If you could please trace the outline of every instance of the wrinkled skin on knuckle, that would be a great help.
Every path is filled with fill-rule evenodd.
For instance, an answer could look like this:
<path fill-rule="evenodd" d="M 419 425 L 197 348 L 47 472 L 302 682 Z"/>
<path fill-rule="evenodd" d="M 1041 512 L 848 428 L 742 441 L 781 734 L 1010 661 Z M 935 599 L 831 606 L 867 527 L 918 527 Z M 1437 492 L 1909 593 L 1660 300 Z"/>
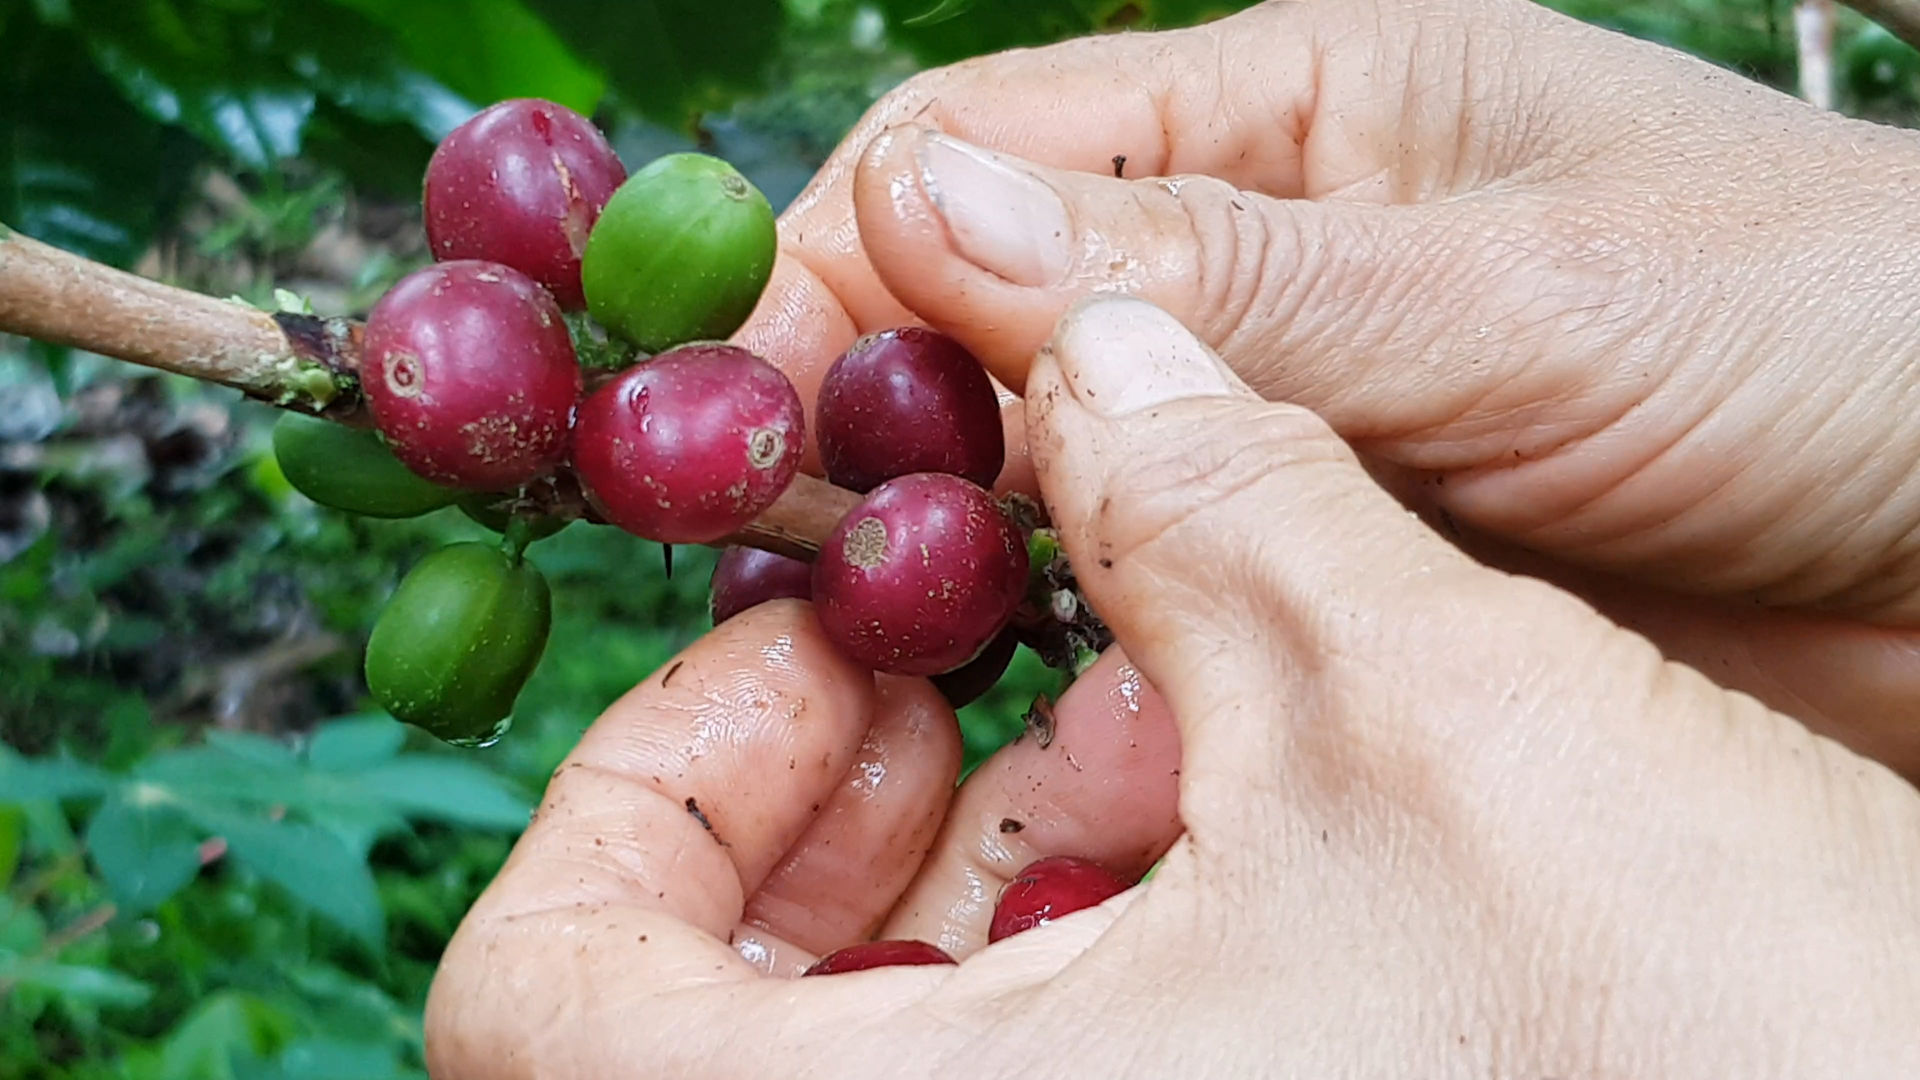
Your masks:
<path fill-rule="evenodd" d="M 1164 560 L 1178 566 L 1194 548 L 1219 549 L 1220 543 L 1194 544 L 1193 536 L 1206 533 L 1244 533 L 1265 529 L 1263 518 L 1287 506 L 1286 490 L 1306 473 L 1330 466 L 1348 467 L 1352 459 L 1321 420 L 1306 410 L 1284 405 L 1267 405 L 1258 417 L 1246 418 L 1242 402 L 1194 401 L 1153 410 L 1146 421 L 1178 432 L 1159 442 L 1162 453 L 1135 456 L 1111 471 L 1089 523 L 1104 557 L 1113 561 Z M 1187 431 L 1218 432 L 1225 428 L 1229 438 L 1193 438 Z M 1230 427 L 1208 416 L 1234 413 Z"/>
<path fill-rule="evenodd" d="M 1303 242 L 1290 216 L 1266 213 L 1255 199 L 1232 184 L 1206 177 L 1184 177 L 1162 183 L 1179 196 L 1171 202 L 1179 215 L 1176 227 L 1192 240 L 1179 248 L 1193 253 L 1194 264 L 1184 274 L 1164 279 L 1180 283 L 1192 293 L 1172 309 L 1191 313 L 1189 327 L 1200 339 L 1214 343 L 1223 355 L 1246 353 L 1245 340 L 1270 321 L 1286 322 L 1299 306 L 1293 299 L 1300 277 Z"/>

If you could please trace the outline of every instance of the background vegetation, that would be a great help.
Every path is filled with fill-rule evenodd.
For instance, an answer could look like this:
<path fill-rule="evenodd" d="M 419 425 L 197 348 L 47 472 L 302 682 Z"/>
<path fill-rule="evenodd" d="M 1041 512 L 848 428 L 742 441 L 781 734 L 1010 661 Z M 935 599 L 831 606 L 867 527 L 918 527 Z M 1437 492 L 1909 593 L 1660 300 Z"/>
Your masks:
<path fill-rule="evenodd" d="M 531 552 L 556 586 L 555 636 L 508 739 L 490 750 L 454 752 L 367 710 L 358 652 L 378 606 L 405 568 L 434 545 L 477 532 L 454 512 L 393 524 L 323 513 L 287 488 L 264 444 L 268 412 L 223 393 L 82 354 L 0 337 L 0 1079 L 365 1080 L 421 1076 L 420 1008 L 440 947 L 501 861 L 549 773 L 599 711 L 704 629 L 709 552 L 681 549 L 670 578 L 650 544 L 579 524 Z M 397 276 L 426 261 L 416 205 L 421 170 L 435 140 L 481 105 L 511 96 L 546 96 L 597 116 L 631 165 L 692 145 L 734 160 L 783 206 L 871 101 L 921 66 L 1099 30 L 1191 23 L 1246 4 L 1203 0 L 218 0 L 0 0 L 0 218 L 31 235 L 152 276 L 270 306 L 281 288 L 326 315 L 362 312 Z M 1558 0 L 1567 12 L 1698 53 L 1785 88 L 1795 76 L 1790 7 L 1782 0 Z M 1844 17 L 1837 56 L 1842 108 L 1904 125 L 1919 116 L 1920 56 L 1862 20 Z M 1052 678 L 1024 653 L 1010 681 L 963 716 L 972 761 L 1010 736 L 1027 701 Z"/>

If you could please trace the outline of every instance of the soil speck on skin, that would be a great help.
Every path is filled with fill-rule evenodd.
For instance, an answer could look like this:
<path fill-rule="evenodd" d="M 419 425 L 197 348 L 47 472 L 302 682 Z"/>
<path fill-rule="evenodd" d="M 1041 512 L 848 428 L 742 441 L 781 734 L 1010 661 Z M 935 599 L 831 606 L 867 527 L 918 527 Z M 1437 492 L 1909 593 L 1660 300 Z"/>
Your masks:
<path fill-rule="evenodd" d="M 858 522 L 849 532 L 843 547 L 843 557 L 848 564 L 860 569 L 871 570 L 885 564 L 887 552 L 887 530 L 884 523 L 874 517 L 867 517 Z"/>
<path fill-rule="evenodd" d="M 1023 822 L 1012 818 L 1003 818 L 999 824 L 999 831 L 1004 834 L 1010 834 L 1017 833 L 1023 830 L 1025 826 Z"/>
<path fill-rule="evenodd" d="M 1045 749 L 1051 745 L 1055 732 L 1055 717 L 1051 700 L 1044 694 L 1039 694 L 1024 717 L 1026 731 L 1034 734 L 1037 746 L 1041 749 Z"/>
<path fill-rule="evenodd" d="M 685 799 L 684 806 L 688 813 L 714 838 L 715 842 L 724 847 L 729 846 L 716 832 L 707 816 L 699 807 L 695 798 L 690 796 Z"/>

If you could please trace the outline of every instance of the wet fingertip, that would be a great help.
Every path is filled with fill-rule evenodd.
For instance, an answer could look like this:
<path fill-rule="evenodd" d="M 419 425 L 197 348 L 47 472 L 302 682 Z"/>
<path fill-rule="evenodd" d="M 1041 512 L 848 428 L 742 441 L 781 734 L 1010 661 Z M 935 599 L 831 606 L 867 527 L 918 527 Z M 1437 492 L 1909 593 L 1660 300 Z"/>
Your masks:
<path fill-rule="evenodd" d="M 913 176 L 917 183 L 922 149 L 927 141 L 938 129 L 920 118 L 921 114 L 898 121 L 880 130 L 868 143 L 859 156 L 857 168 L 860 173 L 893 171 Z"/>

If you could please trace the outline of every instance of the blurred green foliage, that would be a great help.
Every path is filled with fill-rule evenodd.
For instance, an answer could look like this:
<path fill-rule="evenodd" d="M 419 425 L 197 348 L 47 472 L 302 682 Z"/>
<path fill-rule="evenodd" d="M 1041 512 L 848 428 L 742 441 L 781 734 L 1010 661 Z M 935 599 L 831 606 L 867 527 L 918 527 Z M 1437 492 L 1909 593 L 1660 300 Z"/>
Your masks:
<path fill-rule="evenodd" d="M 454 510 L 403 523 L 352 519 L 318 509 L 290 490 L 267 453 L 268 410 L 204 387 L 33 343 L 0 339 L 0 1079 L 234 1080 L 420 1077 L 420 1010 L 439 950 L 501 862 L 549 774 L 599 712 L 703 631 L 712 551 L 679 549 L 668 577 L 656 546 L 579 524 L 531 549 L 556 592 L 553 639 L 505 741 L 486 751 L 453 751 L 368 710 L 358 652 L 384 598 L 410 563 L 439 544 L 486 535 Z M 59 245 L 194 287 L 270 305 L 283 285 L 330 313 L 359 312 L 424 255 L 414 200 L 432 143 L 477 107 L 513 95 L 548 96 L 595 115 L 631 164 L 694 145 L 729 157 L 783 205 L 877 96 L 924 65 L 1095 31 L 1187 24 L 1247 5 L 1237 0 L 134 0 L 0 0 L 0 220 Z M 1570 14 L 1685 49 L 1783 87 L 1795 70 L 1786 0 L 1554 0 Z M 1838 64 L 1844 109 L 1902 123 L 1913 121 L 1920 55 L 1851 14 L 1843 21 Z M 1055 677 L 1024 651 L 1007 681 L 962 714 L 970 767 L 1020 730 L 1023 709 Z"/>

